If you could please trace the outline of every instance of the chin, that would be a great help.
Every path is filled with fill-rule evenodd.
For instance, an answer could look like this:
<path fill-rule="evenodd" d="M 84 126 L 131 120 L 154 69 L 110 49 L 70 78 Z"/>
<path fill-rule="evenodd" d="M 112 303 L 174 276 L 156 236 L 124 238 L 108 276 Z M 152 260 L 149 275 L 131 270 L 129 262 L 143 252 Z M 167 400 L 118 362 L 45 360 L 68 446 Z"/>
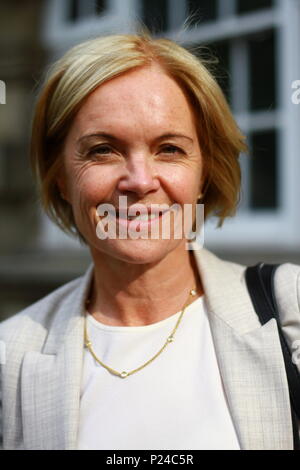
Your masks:
<path fill-rule="evenodd" d="M 108 255 L 129 263 L 136 264 L 146 264 L 158 262 L 164 258 L 167 254 L 175 249 L 181 240 L 145 240 L 141 239 L 135 240 L 114 240 L 104 245 L 102 241 L 100 251 L 104 252 Z"/>

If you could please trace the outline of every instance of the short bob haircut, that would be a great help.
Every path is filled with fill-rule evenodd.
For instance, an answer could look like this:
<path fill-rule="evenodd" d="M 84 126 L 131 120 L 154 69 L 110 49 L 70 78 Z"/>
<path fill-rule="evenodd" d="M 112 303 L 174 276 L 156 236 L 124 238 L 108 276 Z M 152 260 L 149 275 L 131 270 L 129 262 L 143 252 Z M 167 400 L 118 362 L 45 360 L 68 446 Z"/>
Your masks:
<path fill-rule="evenodd" d="M 33 172 L 38 184 L 42 205 L 47 214 L 60 228 L 84 241 L 76 226 L 70 204 L 63 199 L 57 185 L 57 176 L 63 164 L 63 145 L 74 118 L 86 98 L 100 85 L 131 70 L 155 63 L 159 64 L 166 74 L 173 78 L 185 93 L 195 113 L 199 142 L 204 161 L 204 179 L 202 189 L 203 196 L 200 202 L 204 203 L 204 218 L 213 215 L 219 218 L 218 227 L 221 227 L 226 217 L 234 215 L 240 198 L 241 171 L 238 159 L 241 152 L 246 151 L 245 137 L 240 132 L 221 89 L 206 64 L 207 60 L 189 51 L 172 40 L 161 38 L 154 38 L 148 30 L 143 28 L 138 33 L 100 37 L 86 41 L 72 48 L 60 59 L 50 67 L 36 103 L 32 126 L 31 147 L 30 153 Z"/>

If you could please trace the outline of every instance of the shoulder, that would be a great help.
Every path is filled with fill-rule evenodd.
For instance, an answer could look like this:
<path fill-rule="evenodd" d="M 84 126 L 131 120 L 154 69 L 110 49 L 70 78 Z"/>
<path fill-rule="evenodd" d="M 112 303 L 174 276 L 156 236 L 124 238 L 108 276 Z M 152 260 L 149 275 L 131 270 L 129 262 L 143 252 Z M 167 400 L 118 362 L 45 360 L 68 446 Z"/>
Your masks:
<path fill-rule="evenodd" d="M 300 265 L 289 263 L 284 263 L 277 268 L 274 279 L 275 288 L 276 296 L 281 303 L 287 304 L 291 304 L 296 311 L 300 312 Z"/>
<path fill-rule="evenodd" d="M 63 285 L 33 304 L 0 323 L 0 340 L 5 342 L 7 344 L 13 339 L 20 338 L 20 340 L 25 342 L 27 338 L 31 338 L 33 340 L 35 336 L 44 337 L 50 329 L 55 317 L 56 313 L 60 310 L 62 303 L 68 301 L 80 287 L 86 275 L 77 278 Z"/>
<path fill-rule="evenodd" d="M 294 358 L 294 352 L 298 359 L 295 362 L 300 371 L 299 353 L 297 355 L 297 349 L 299 352 L 300 329 L 300 266 L 289 263 L 284 263 L 278 267 L 275 273 L 274 282 L 276 302 L 278 307 L 279 319 L 288 347 Z"/>
<path fill-rule="evenodd" d="M 237 278 L 242 281 L 245 270 L 247 266 L 223 258 L 219 256 L 213 252 L 205 248 L 200 249 L 199 251 L 196 247 L 192 252 L 201 271 L 204 267 L 204 275 L 210 275 L 210 273 L 214 276 L 218 276 L 219 273 L 222 273 L 222 275 L 226 275 L 226 273 Z M 193 246 L 193 244 L 190 245 Z"/>

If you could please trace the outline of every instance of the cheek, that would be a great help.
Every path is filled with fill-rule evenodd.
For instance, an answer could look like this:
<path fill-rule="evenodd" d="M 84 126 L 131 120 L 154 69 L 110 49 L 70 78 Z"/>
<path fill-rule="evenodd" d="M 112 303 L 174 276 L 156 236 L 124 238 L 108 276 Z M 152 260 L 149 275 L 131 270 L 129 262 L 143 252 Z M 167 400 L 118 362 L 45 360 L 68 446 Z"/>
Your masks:
<path fill-rule="evenodd" d="M 82 169 L 73 172 L 73 178 L 70 178 L 72 187 L 70 188 L 72 201 L 80 202 L 80 205 L 97 205 L 102 199 L 106 197 L 113 185 L 112 177 L 106 172 L 99 168 L 91 167 L 89 168 Z"/>
<path fill-rule="evenodd" d="M 198 166 L 191 168 L 181 168 L 180 171 L 171 168 L 166 177 L 166 180 L 168 185 L 169 191 L 178 202 L 183 203 L 193 203 L 196 195 L 198 194 L 200 189 L 201 171 Z"/>

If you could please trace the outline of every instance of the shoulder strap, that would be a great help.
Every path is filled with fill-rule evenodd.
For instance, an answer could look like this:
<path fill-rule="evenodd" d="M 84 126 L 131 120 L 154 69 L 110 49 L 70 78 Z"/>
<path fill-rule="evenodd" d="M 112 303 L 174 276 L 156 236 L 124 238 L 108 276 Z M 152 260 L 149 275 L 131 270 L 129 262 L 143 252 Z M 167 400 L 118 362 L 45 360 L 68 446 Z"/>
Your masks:
<path fill-rule="evenodd" d="M 283 333 L 281 327 L 278 309 L 276 301 L 274 285 L 274 277 L 276 270 L 279 265 L 273 265 L 260 263 L 247 268 L 245 276 L 248 289 L 253 305 L 262 325 L 269 321 L 272 318 L 276 318 L 280 341 L 284 359 L 290 395 L 292 416 L 294 440 L 294 449 L 300 449 L 299 434 L 297 422 L 297 417 L 300 421 L 300 375 L 296 366 L 292 361 L 292 356 Z"/>

